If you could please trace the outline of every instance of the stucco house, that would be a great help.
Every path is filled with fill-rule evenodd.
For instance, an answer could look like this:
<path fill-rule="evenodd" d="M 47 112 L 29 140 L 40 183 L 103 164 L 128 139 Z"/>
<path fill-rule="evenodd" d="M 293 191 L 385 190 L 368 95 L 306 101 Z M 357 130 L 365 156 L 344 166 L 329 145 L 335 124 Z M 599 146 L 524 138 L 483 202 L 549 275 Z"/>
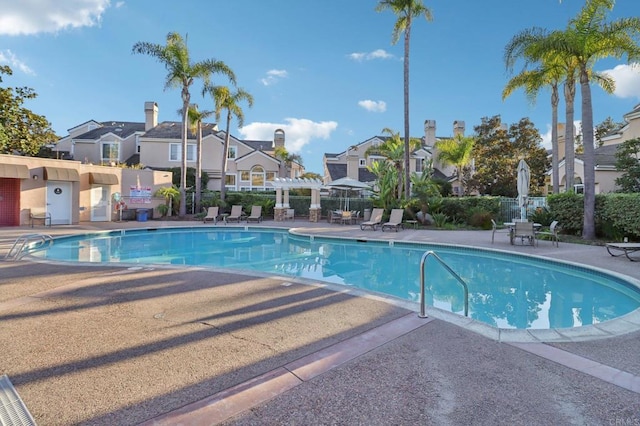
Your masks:
<path fill-rule="evenodd" d="M 125 163 L 129 165 L 139 164 L 154 170 L 163 170 L 182 166 L 181 153 L 182 149 L 181 136 L 182 124 L 178 121 L 165 121 L 158 123 L 158 105 L 154 102 L 144 102 L 145 121 L 140 123 L 115 121 L 99 122 L 92 119 L 69 130 L 69 135 L 59 140 L 55 149 L 59 154 L 88 164 L 114 164 Z M 226 188 L 230 190 L 241 190 L 248 191 L 273 189 L 266 183 L 278 177 L 296 178 L 304 173 L 304 167 L 295 161 L 288 163 L 276 157 L 274 153 L 276 147 L 285 145 L 285 132 L 281 129 L 276 129 L 273 141 L 258 141 L 242 140 L 230 135 L 226 176 Z M 221 169 L 225 132 L 220 130 L 216 124 L 202 123 L 202 164 L 203 172 L 209 175 L 208 190 L 221 190 Z M 187 144 L 187 167 L 196 167 L 197 142 L 195 134 L 189 130 Z"/>
<path fill-rule="evenodd" d="M 366 168 L 374 162 L 384 160 L 383 156 L 365 154 L 369 148 L 382 144 L 389 137 L 385 136 L 375 136 L 350 147 L 341 153 L 325 153 L 323 157 L 323 180 L 325 184 L 344 177 L 348 177 L 364 183 L 372 184 L 377 177 Z M 435 146 L 436 141 L 450 137 L 436 137 L 436 120 L 426 120 L 424 126 L 425 134 L 421 139 L 423 143 L 421 147 L 413 151 L 410 156 L 410 173 L 423 173 L 429 162 L 433 159 L 433 170 L 434 176 L 444 179 L 448 179 L 452 184 L 454 193 L 462 192 L 455 176 L 455 167 L 442 164 L 436 161 L 437 153 Z M 453 127 L 454 134 L 464 134 L 465 126 L 464 121 L 455 121 Z"/>
<path fill-rule="evenodd" d="M 603 137 L 602 146 L 595 148 L 595 193 L 601 193 L 614 192 L 617 188 L 614 181 L 623 174 L 616 169 L 616 160 L 615 155 L 619 145 L 628 140 L 640 137 L 640 103 L 633 110 L 623 116 L 625 124 L 622 128 Z M 566 191 L 566 178 L 565 161 L 563 157 L 565 143 L 564 142 L 564 123 L 559 123 L 558 128 L 558 138 L 560 155 L 562 159 L 559 163 L 560 192 Z M 574 178 L 575 186 L 574 190 L 579 193 L 583 191 L 584 173 L 583 154 L 576 154 L 574 166 Z M 546 188 L 547 194 L 552 192 L 551 175 L 551 171 L 549 169 Z"/>

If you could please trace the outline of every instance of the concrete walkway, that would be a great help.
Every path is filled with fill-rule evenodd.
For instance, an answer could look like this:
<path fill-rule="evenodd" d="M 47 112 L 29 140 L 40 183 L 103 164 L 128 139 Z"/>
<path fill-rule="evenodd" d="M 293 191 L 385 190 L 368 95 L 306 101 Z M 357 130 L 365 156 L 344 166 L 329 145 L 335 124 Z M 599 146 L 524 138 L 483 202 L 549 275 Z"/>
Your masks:
<path fill-rule="evenodd" d="M 339 287 L 293 282 L 288 278 L 214 272 L 203 269 L 61 265 L 24 261 L 0 263 L 0 374 L 7 374 L 39 425 L 227 424 L 231 425 L 280 424 L 384 425 L 423 424 L 454 425 L 569 424 L 592 425 L 640 423 L 640 330 L 640 320 L 633 316 L 610 333 L 616 337 L 514 342 L 492 338 L 472 324 L 446 322 L 432 309 L 428 319 L 417 318 L 415 308 L 368 296 Z M 543 240 L 538 247 L 510 246 L 506 235 L 499 235 L 492 246 L 490 231 L 407 230 L 398 232 L 360 231 L 359 227 L 298 222 L 289 223 L 300 233 L 358 238 L 437 242 L 519 252 L 586 264 L 640 279 L 640 264 L 609 256 L 603 247 L 561 243 L 558 249 Z M 20 233 L 40 232 L 59 235 L 103 229 L 196 225 L 203 223 L 149 221 L 40 228 L 0 228 L 0 257 Z M 265 221 L 264 226 L 282 225 Z"/>

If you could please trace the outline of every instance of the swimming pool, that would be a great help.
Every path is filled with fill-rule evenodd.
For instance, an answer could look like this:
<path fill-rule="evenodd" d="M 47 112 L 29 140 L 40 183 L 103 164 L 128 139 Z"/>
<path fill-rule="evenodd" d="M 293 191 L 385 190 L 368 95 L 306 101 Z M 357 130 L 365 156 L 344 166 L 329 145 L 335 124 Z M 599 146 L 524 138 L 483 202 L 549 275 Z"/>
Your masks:
<path fill-rule="evenodd" d="M 338 238 L 298 236 L 287 231 L 261 228 L 169 228 L 117 231 L 58 238 L 51 247 L 29 253 L 34 257 L 53 261 L 155 265 L 175 265 L 196 266 L 281 275 L 355 287 L 407 301 L 418 302 L 420 287 L 420 261 L 425 251 L 432 250 L 469 285 L 469 317 L 494 327 L 519 330 L 569 328 L 602 323 L 625 315 L 640 308 L 640 290 L 636 283 L 598 270 L 537 258 L 480 249 L 442 245 L 348 240 Z M 464 315 L 464 294 L 459 282 L 437 262 L 428 258 L 425 270 L 427 304 L 446 311 Z"/>

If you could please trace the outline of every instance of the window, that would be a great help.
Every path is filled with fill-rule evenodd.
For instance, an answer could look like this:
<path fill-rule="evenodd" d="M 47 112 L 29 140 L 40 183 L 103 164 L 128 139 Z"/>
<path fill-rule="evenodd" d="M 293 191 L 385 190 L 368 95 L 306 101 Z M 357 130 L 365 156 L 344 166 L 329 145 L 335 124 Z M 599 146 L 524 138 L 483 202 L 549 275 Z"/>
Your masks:
<path fill-rule="evenodd" d="M 366 159 L 362 158 L 360 158 L 359 161 L 359 167 L 366 167 Z"/>
<path fill-rule="evenodd" d="M 246 182 L 250 180 L 250 172 L 248 171 L 241 171 L 240 174 L 240 180 L 244 182 Z"/>
<path fill-rule="evenodd" d="M 140 154 L 140 145 L 139 136 L 141 135 L 136 134 L 135 137 L 136 149 L 136 153 Z"/>
<path fill-rule="evenodd" d="M 172 143 L 170 146 L 170 154 L 169 161 L 181 161 L 182 159 L 181 153 L 182 149 L 181 144 Z M 187 161 L 191 161 L 191 162 L 195 161 L 196 157 L 196 144 L 187 144 Z"/>
<path fill-rule="evenodd" d="M 265 174 L 264 169 L 260 166 L 255 166 L 251 171 L 251 186 L 254 187 L 262 187 L 264 186 L 265 178 Z"/>
<path fill-rule="evenodd" d="M 421 173 L 423 170 L 424 158 L 417 158 L 416 161 L 416 171 L 417 173 Z"/>
<path fill-rule="evenodd" d="M 115 142 L 102 142 L 102 162 L 119 162 L 119 144 Z"/>
<path fill-rule="evenodd" d="M 276 172 L 266 172 L 266 180 L 269 181 L 274 181 L 274 180 L 276 176 Z"/>
<path fill-rule="evenodd" d="M 230 159 L 236 159 L 237 157 L 237 147 L 235 146 L 230 146 L 228 147 L 227 158 Z"/>
<path fill-rule="evenodd" d="M 234 175 L 226 174 L 225 177 L 225 186 L 235 186 L 236 184 L 236 176 Z"/>

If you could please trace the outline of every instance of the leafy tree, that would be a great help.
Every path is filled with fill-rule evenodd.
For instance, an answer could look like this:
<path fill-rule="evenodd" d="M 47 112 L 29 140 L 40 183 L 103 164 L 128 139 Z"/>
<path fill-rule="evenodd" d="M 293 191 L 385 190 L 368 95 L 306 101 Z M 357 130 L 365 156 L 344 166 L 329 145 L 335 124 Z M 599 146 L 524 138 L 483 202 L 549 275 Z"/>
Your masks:
<path fill-rule="evenodd" d="M 422 174 L 412 173 L 411 177 L 412 181 L 412 196 L 419 200 L 421 213 L 420 217 L 423 224 L 426 222 L 426 213 L 430 211 L 433 213 L 436 207 L 440 205 L 442 197 L 438 184 L 432 180 L 429 173 L 420 173 Z"/>
<path fill-rule="evenodd" d="M 615 155 L 616 157 L 616 166 L 617 170 L 623 172 L 622 176 L 616 179 L 616 184 L 620 187 L 619 192 L 631 193 L 634 192 L 640 192 L 640 138 L 635 138 L 624 142 L 619 145 Z"/>
<path fill-rule="evenodd" d="M 23 155 L 35 156 L 44 145 L 55 142 L 58 138 L 55 134 L 46 118 L 22 106 L 26 101 L 38 97 L 32 88 L 24 87 L 0 87 L 0 153 L 7 154 L 17 152 Z M 9 66 L 1 65 L 0 70 L 0 84 L 3 80 L 2 75 L 12 75 L 13 71 Z"/>
<path fill-rule="evenodd" d="M 180 212 L 181 217 L 186 214 L 186 188 L 187 152 L 188 111 L 191 97 L 189 89 L 196 79 L 202 79 L 206 85 L 210 83 L 211 75 L 215 73 L 225 74 L 235 84 L 235 76 L 233 72 L 224 62 L 211 59 L 192 63 L 186 41 L 177 33 L 172 32 L 167 35 L 166 46 L 147 42 L 136 42 L 132 49 L 132 53 L 148 55 L 156 59 L 165 66 L 167 73 L 165 83 L 165 89 L 172 88 L 180 88 L 182 101 L 182 158 L 180 191 L 181 195 Z"/>
<path fill-rule="evenodd" d="M 227 111 L 225 136 L 221 161 L 221 188 L 220 197 L 221 201 L 225 202 L 226 184 L 226 172 L 228 157 L 230 134 L 230 125 L 232 117 L 235 116 L 238 121 L 238 126 L 242 128 L 244 121 L 244 114 L 239 102 L 246 101 L 250 108 L 253 106 L 253 99 L 252 95 L 240 87 L 234 93 L 227 86 L 214 86 L 206 85 L 202 93 L 208 93 L 213 97 L 215 108 L 216 120 L 219 120 L 223 109 Z"/>
<path fill-rule="evenodd" d="M 392 34 L 392 44 L 396 44 L 403 33 L 404 37 L 404 65 L 403 69 L 404 77 L 404 180 L 405 187 L 404 190 L 405 194 L 409 194 L 410 174 L 410 134 L 409 123 L 410 119 L 409 114 L 409 70 L 410 38 L 413 19 L 422 16 L 428 21 L 432 21 L 432 14 L 430 10 L 424 6 L 422 0 L 380 0 L 376 7 L 376 11 L 380 12 L 386 10 L 391 10 L 397 17 Z"/>
<path fill-rule="evenodd" d="M 521 119 L 518 123 L 511 125 L 508 129 L 502 125 L 499 115 L 489 118 L 483 118 L 482 123 L 474 128 L 476 134 L 474 148 L 472 156 L 475 160 L 475 172 L 469 182 L 469 186 L 484 195 L 490 195 L 514 197 L 517 195 L 517 164 L 521 158 L 526 160 L 530 167 L 531 173 L 531 186 L 530 190 L 532 194 L 538 192 L 538 186 L 544 185 L 545 173 L 549 166 L 549 162 L 545 150 L 540 146 L 541 138 L 537 130 L 531 122 L 526 118 Z"/>
<path fill-rule="evenodd" d="M 602 138 L 612 133 L 621 129 L 626 124 L 622 122 L 616 122 L 609 116 L 603 121 L 595 127 L 594 134 L 595 139 L 598 143 L 598 147 L 601 147 L 603 144 Z"/>
<path fill-rule="evenodd" d="M 398 174 L 398 169 L 394 165 L 387 161 L 375 161 L 366 168 L 377 177 L 375 186 L 377 187 L 378 191 L 373 197 L 374 201 L 374 205 L 388 209 L 395 207 L 398 203 L 396 196 L 397 187 L 401 177 Z"/>
<path fill-rule="evenodd" d="M 463 176 L 463 168 L 469 164 L 475 141 L 473 137 L 466 137 L 460 134 L 456 134 L 453 139 L 443 139 L 436 142 L 435 147 L 438 153 L 437 156 L 437 160 L 445 164 L 449 164 L 455 166 L 457 175 L 461 185 L 464 191 Z"/>

